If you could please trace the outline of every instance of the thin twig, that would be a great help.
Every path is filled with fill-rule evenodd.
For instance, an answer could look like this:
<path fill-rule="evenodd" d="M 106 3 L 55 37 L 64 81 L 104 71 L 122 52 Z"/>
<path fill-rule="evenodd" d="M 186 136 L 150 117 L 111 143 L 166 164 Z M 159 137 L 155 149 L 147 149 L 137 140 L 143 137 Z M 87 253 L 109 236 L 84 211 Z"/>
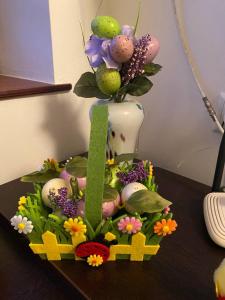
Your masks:
<path fill-rule="evenodd" d="M 84 32 L 81 21 L 79 22 L 80 26 L 82 35 L 82 39 L 84 50 L 85 48 L 85 37 Z M 94 69 L 91 65 L 89 57 L 86 55 L 88 62 L 93 72 L 95 73 L 95 70 Z"/>
<path fill-rule="evenodd" d="M 102 5 L 104 1 L 105 0 L 101 0 L 98 7 L 96 12 L 95 17 L 97 16 Z"/>
<path fill-rule="evenodd" d="M 138 3 L 138 12 L 135 25 L 134 30 L 134 36 L 136 34 L 137 28 L 139 22 L 141 7 L 141 0 L 139 0 Z"/>

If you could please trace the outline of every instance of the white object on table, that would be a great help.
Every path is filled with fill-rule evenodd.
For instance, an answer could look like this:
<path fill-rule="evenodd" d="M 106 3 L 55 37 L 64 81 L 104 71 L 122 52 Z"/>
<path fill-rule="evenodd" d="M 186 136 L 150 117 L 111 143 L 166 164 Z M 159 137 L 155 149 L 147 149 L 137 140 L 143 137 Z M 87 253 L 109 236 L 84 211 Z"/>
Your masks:
<path fill-rule="evenodd" d="M 225 193 L 214 192 L 209 194 L 205 197 L 203 206 L 204 208 L 204 216 L 207 229 L 210 236 L 213 241 L 220 246 L 225 248 Z"/>

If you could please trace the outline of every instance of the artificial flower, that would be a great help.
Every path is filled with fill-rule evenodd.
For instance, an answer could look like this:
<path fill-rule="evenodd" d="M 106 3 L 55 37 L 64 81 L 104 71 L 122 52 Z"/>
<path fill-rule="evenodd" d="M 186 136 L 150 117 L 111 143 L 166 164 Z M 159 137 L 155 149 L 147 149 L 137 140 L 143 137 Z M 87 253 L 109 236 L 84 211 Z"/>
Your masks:
<path fill-rule="evenodd" d="M 107 232 L 104 237 L 104 239 L 110 242 L 116 239 L 116 237 L 113 233 L 109 232 Z"/>
<path fill-rule="evenodd" d="M 64 227 L 67 232 L 70 232 L 71 235 L 77 236 L 85 234 L 87 231 L 86 226 L 83 222 L 81 218 L 73 218 L 75 219 L 69 218 L 67 222 L 66 220 L 64 223 Z"/>
<path fill-rule="evenodd" d="M 149 175 L 151 179 L 153 176 L 153 165 L 150 161 L 149 166 Z"/>
<path fill-rule="evenodd" d="M 16 215 L 10 219 L 11 223 L 11 225 L 15 228 L 13 229 L 18 230 L 19 233 L 25 233 L 23 234 L 31 233 L 33 229 L 33 227 L 32 222 L 27 219 L 27 217 L 23 217 L 20 215 Z"/>
<path fill-rule="evenodd" d="M 134 217 L 125 217 L 127 218 L 122 218 L 118 223 L 118 229 L 124 233 L 132 234 L 136 233 L 141 230 L 142 224 L 142 222 L 138 219 Z"/>
<path fill-rule="evenodd" d="M 91 36 L 85 47 L 85 52 L 89 59 L 90 63 L 91 66 L 95 68 L 99 67 L 102 63 L 106 62 L 106 67 L 109 68 L 120 69 L 120 64 L 119 64 L 112 59 L 109 48 L 110 46 L 111 40 L 104 38 L 100 38 L 94 35 L 91 35 Z"/>
<path fill-rule="evenodd" d="M 110 45 L 112 40 L 111 39 L 101 38 L 95 35 L 91 35 L 91 36 L 88 42 L 86 43 L 85 48 L 85 52 L 89 59 L 90 63 L 91 66 L 95 68 L 99 67 L 101 64 L 105 62 L 107 68 L 111 68 L 115 69 L 120 70 L 121 66 L 121 64 L 114 61 L 110 53 Z M 122 28 L 121 34 L 125 35 L 134 40 L 133 31 L 134 33 L 134 28 L 128 25 L 124 25 Z"/>
<path fill-rule="evenodd" d="M 18 202 L 18 210 L 23 210 L 24 208 L 24 204 L 26 204 L 27 200 L 25 196 L 24 196 L 20 197 L 20 198 Z"/>
<path fill-rule="evenodd" d="M 144 167 L 144 163 L 142 162 L 140 162 L 134 165 L 136 166 L 131 170 L 128 172 L 119 172 L 116 174 L 120 181 L 124 186 L 129 184 L 130 183 L 135 182 L 142 181 L 146 179 L 148 175 Z"/>
<path fill-rule="evenodd" d="M 114 165 L 115 163 L 114 157 L 113 159 L 108 159 L 107 162 L 108 165 Z"/>
<path fill-rule="evenodd" d="M 78 210 L 78 206 L 77 202 L 75 202 L 67 197 L 68 195 L 68 191 L 66 187 L 65 187 L 58 189 L 58 194 L 55 194 L 55 192 L 50 191 L 49 196 L 49 198 L 51 202 L 55 206 L 61 209 L 63 214 L 68 217 L 71 218 L 73 218 L 78 215 L 77 214 Z"/>
<path fill-rule="evenodd" d="M 151 38 L 149 34 L 147 34 L 141 38 L 136 42 L 133 54 L 130 60 L 124 64 L 121 70 L 122 80 L 122 81 L 124 85 L 128 84 L 131 80 L 138 76 L 143 74 L 144 72 L 144 68 L 146 57 L 146 56 L 148 49 L 149 42 L 151 41 Z"/>
<path fill-rule="evenodd" d="M 103 262 L 103 260 L 102 256 L 94 254 L 95 255 L 90 255 L 87 259 L 88 264 L 91 266 L 96 267 L 100 266 Z"/>
<path fill-rule="evenodd" d="M 169 234 L 173 234 L 171 233 L 176 230 L 177 224 L 175 220 L 170 219 L 166 220 L 167 219 L 162 219 L 161 222 L 159 220 L 154 226 L 154 233 L 155 233 L 160 236 L 161 235 L 165 236 Z"/>
<path fill-rule="evenodd" d="M 132 26 L 127 25 L 123 25 L 122 28 L 121 33 L 122 35 L 126 35 L 128 38 L 135 39 L 134 36 L 134 27 Z"/>
<path fill-rule="evenodd" d="M 164 214 L 168 214 L 170 211 L 170 207 L 169 206 L 165 208 L 164 208 L 163 212 Z"/>

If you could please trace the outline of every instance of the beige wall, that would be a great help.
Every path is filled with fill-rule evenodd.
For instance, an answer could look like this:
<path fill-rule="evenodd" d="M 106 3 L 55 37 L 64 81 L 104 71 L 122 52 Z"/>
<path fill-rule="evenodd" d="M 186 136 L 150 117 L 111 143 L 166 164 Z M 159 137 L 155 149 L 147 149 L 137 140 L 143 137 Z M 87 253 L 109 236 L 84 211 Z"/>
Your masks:
<path fill-rule="evenodd" d="M 143 0 L 138 32 L 140 35 L 149 32 L 157 36 L 161 44 L 161 50 L 155 61 L 161 64 L 163 68 L 159 75 L 153 78 L 154 86 L 151 92 L 140 99 L 145 109 L 145 120 L 140 139 L 140 153 L 145 157 L 153 160 L 157 165 L 183 175 L 208 184 L 212 182 L 219 143 L 221 136 L 215 129 L 214 125 L 208 116 L 193 78 L 180 41 L 172 1 L 159 0 L 155 1 Z M 224 85 L 225 68 L 220 60 L 224 61 L 225 41 L 223 37 L 225 1 L 204 0 L 190 1 L 184 0 L 184 7 L 185 23 L 196 60 L 202 73 L 204 87 L 216 106 L 216 100 Z M 135 20 L 137 9 L 137 0 L 114 0 L 109 2 L 109 11 L 115 10 L 114 16 L 124 23 L 130 23 Z"/>
<path fill-rule="evenodd" d="M 52 57 L 51 34 L 49 16 L 48 0 L 0 0 L 0 74 L 4 74 L 31 79 L 48 82 L 54 82 L 54 77 Z"/>
<path fill-rule="evenodd" d="M 150 32 L 157 36 L 161 43 L 161 51 L 155 61 L 163 65 L 163 70 L 153 80 L 154 86 L 151 92 L 140 99 L 145 109 L 145 119 L 141 134 L 139 150 L 142 156 L 150 159 L 160 166 L 196 180 L 210 184 L 212 179 L 219 140 L 221 136 L 214 130 L 214 126 L 208 117 L 193 79 L 182 48 L 177 30 L 172 1 L 158 0 L 143 0 L 143 5 L 139 27 L 139 34 Z M 71 92 L 63 94 L 39 96 L 0 102 L 0 135 L 2 139 L 1 148 L 1 165 L 3 170 L 0 174 L 0 183 L 6 182 L 40 167 L 43 160 L 48 157 L 54 157 L 62 159 L 72 154 L 76 154 L 87 149 L 89 130 L 88 110 L 92 101 L 79 99 Z M 90 22 L 96 12 L 99 1 L 91 0 L 69 0 L 63 1 L 49 0 L 49 7 L 51 26 L 52 54 L 55 82 L 70 82 L 74 84 L 82 72 L 88 70 L 88 65 L 82 49 L 82 41 L 79 21 L 82 22 L 86 38 L 90 31 Z M 106 0 L 100 10 L 100 14 L 110 14 L 116 17 L 123 23 L 133 24 L 136 16 L 137 1 L 131 0 Z M 198 60 L 201 55 L 201 66 L 204 74 L 210 58 L 208 52 L 203 54 L 199 43 L 198 36 L 193 36 L 192 18 L 193 6 L 185 2 L 186 19 L 190 40 Z M 209 74 L 204 84 L 215 102 L 222 85 L 213 88 L 210 84 Z M 210 69 L 213 77 L 224 78 L 224 69 L 214 70 Z M 219 27 L 217 33 L 222 38 L 217 40 L 215 47 L 221 48 L 223 32 Z M 203 7 L 216 13 L 218 9 L 222 9 L 222 2 L 218 1 L 220 7 L 210 6 Z M 224 23 L 220 16 L 212 15 L 220 23 Z M 197 0 L 196 5 L 203 5 L 204 0 Z M 212 4 L 213 0 L 207 0 L 207 4 Z"/>

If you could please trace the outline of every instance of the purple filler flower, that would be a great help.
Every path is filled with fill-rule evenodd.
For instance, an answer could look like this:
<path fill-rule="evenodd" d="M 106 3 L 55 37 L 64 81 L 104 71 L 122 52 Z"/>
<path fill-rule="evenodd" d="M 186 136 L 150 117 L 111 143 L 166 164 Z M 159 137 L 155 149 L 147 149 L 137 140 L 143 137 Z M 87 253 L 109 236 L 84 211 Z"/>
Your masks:
<path fill-rule="evenodd" d="M 67 188 L 62 188 L 58 190 L 58 194 L 57 196 L 54 192 L 50 192 L 49 196 L 50 200 L 53 204 L 61 209 L 63 214 L 68 217 L 70 218 L 74 218 L 77 214 L 78 208 L 78 204 L 76 203 L 72 200 L 67 198 Z"/>
<path fill-rule="evenodd" d="M 105 62 L 107 68 L 111 68 L 115 69 L 120 70 L 121 66 L 121 64 L 114 61 L 110 53 L 110 46 L 112 39 L 100 38 L 98 36 L 92 35 L 91 36 L 85 47 L 85 52 L 89 59 L 90 63 L 91 66 L 95 68 L 99 67 L 101 64 Z M 121 34 L 128 36 L 130 38 L 134 38 L 133 35 L 133 27 L 132 27 L 128 25 L 124 25 L 122 28 Z"/>
<path fill-rule="evenodd" d="M 147 178 L 148 174 L 144 167 L 144 166 L 143 162 L 138 162 L 133 169 L 127 173 L 121 172 L 119 172 L 116 174 L 120 181 L 123 185 L 126 185 L 133 182 L 141 181 L 141 182 Z"/>

